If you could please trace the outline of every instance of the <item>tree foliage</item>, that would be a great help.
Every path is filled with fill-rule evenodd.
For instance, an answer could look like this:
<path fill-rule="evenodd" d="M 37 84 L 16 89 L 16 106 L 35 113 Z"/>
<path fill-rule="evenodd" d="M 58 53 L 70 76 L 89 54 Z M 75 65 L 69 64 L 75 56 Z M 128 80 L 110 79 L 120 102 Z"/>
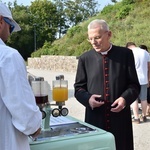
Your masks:
<path fill-rule="evenodd" d="M 53 0 L 56 5 L 59 16 L 58 18 L 59 22 L 59 35 L 62 34 L 62 35 L 66 33 L 68 29 L 68 28 L 72 27 L 85 20 L 86 20 L 91 17 L 97 14 L 98 12 L 97 7 L 95 7 L 99 4 L 94 0 L 62 0 Z M 59 37 L 61 37 L 60 35 Z"/>
<path fill-rule="evenodd" d="M 73 0 L 75 1 L 71 0 L 69 0 L 65 2 L 65 9 L 64 11 L 66 15 L 68 20 L 67 21 L 72 25 L 69 27 L 76 25 L 81 22 L 88 19 L 89 18 L 97 14 L 98 12 L 98 10 L 96 8 L 97 2 L 96 2 L 93 0 Z"/>
<path fill-rule="evenodd" d="M 30 25 L 36 27 L 37 47 L 38 48 L 42 47 L 46 40 L 50 42 L 53 42 L 56 38 L 57 29 L 58 25 L 58 15 L 56 7 L 53 3 L 47 0 L 35 0 L 29 8 L 30 16 Z"/>
<path fill-rule="evenodd" d="M 57 37 L 60 38 L 66 33 L 69 27 L 68 23 L 67 22 L 67 18 L 65 12 L 64 14 L 65 5 L 64 4 L 66 0 L 54 0 L 54 3 L 56 6 L 58 14 L 58 19 L 57 17 L 58 23 L 58 32 Z"/>
<path fill-rule="evenodd" d="M 29 15 L 27 7 L 26 7 L 22 5 L 20 6 L 15 3 L 14 4 L 14 5 L 9 3 L 9 7 L 11 8 L 13 15 L 16 21 L 20 26 L 21 27 L 21 31 L 12 33 L 12 34 L 9 39 L 7 43 L 8 45 L 13 47 L 17 49 L 23 57 L 26 60 L 30 55 L 33 51 L 34 47 L 33 42 L 34 41 L 33 36 L 33 31 L 32 26 L 29 25 L 30 17 L 30 15 Z"/>

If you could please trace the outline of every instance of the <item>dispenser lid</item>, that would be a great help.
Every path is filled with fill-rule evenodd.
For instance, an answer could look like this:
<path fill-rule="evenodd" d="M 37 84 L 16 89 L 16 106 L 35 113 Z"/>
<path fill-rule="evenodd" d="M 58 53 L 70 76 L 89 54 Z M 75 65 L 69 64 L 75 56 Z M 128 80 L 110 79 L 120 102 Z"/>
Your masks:
<path fill-rule="evenodd" d="M 44 77 L 35 77 L 35 81 L 44 81 Z"/>
<path fill-rule="evenodd" d="M 58 75 L 57 77 L 56 75 L 56 80 L 64 80 L 64 75 Z"/>

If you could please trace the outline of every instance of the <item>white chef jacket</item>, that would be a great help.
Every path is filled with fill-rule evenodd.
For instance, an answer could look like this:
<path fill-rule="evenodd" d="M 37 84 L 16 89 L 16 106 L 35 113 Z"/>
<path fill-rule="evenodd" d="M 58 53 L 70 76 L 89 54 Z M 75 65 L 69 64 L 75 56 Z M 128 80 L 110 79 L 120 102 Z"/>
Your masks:
<path fill-rule="evenodd" d="M 10 47 L 6 46 L 4 42 L 0 39 L 0 150 L 30 150 L 28 135 L 33 134 L 40 127 L 42 119 L 42 115 L 38 107 L 35 102 L 35 98 L 32 91 L 27 78 L 27 73 L 23 58 L 21 56 L 18 51 Z"/>

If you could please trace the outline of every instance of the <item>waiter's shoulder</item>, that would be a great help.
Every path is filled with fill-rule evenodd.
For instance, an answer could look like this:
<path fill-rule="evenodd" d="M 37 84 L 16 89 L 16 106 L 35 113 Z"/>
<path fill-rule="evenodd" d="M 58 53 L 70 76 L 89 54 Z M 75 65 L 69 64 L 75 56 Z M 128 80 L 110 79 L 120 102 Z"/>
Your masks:
<path fill-rule="evenodd" d="M 4 58 L 8 57 L 7 58 L 9 57 L 13 57 L 15 55 L 20 55 L 18 51 L 15 49 L 11 47 L 5 45 L 1 45 L 0 47 L 1 51 L 1 56 L 6 57 Z"/>

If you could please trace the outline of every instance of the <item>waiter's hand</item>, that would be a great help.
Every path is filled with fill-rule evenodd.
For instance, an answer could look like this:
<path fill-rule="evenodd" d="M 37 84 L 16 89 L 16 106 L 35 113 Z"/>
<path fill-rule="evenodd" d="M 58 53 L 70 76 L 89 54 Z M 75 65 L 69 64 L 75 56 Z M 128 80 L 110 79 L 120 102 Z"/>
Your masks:
<path fill-rule="evenodd" d="M 89 105 L 91 106 L 92 110 L 97 107 L 99 107 L 104 104 L 104 102 L 100 100 L 101 95 L 97 95 L 95 94 L 91 96 L 89 100 Z"/>
<path fill-rule="evenodd" d="M 30 135 L 30 137 L 34 138 L 32 139 L 36 138 L 37 138 L 37 137 L 40 133 L 41 132 L 41 128 L 39 128 L 36 132 Z"/>
<path fill-rule="evenodd" d="M 119 112 L 123 110 L 125 108 L 126 104 L 125 99 L 123 97 L 119 97 L 119 98 L 114 101 L 114 103 L 110 106 L 112 107 L 111 110 L 113 112 Z"/>

